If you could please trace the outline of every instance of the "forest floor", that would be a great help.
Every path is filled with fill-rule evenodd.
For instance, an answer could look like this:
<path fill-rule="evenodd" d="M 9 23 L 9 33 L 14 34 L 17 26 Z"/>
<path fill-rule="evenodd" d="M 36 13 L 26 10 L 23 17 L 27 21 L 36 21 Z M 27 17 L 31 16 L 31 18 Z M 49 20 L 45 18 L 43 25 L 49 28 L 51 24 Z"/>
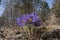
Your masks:
<path fill-rule="evenodd" d="M 4 27 L 0 28 L 0 40 L 60 40 L 60 25 L 53 25 L 48 29 L 53 30 L 49 32 L 45 31 L 46 29 L 42 27 L 35 30 L 37 31 L 34 32 L 34 36 L 31 36 L 34 38 L 30 39 L 29 36 L 19 27 L 14 26 L 10 27 Z"/>
<path fill-rule="evenodd" d="M 53 25 L 49 26 L 50 31 L 53 30 L 60 29 L 60 25 Z"/>

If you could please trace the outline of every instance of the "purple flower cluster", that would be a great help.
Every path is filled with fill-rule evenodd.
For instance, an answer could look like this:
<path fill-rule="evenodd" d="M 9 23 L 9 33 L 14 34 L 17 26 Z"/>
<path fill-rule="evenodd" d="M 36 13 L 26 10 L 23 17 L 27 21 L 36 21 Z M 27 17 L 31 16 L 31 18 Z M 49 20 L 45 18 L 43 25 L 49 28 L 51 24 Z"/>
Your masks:
<path fill-rule="evenodd" d="M 22 26 L 26 25 L 27 24 L 33 24 L 35 26 L 40 26 L 41 24 L 41 20 L 40 20 L 38 15 L 36 14 L 38 13 L 33 12 L 30 14 L 22 15 L 16 19 L 17 25 Z"/>

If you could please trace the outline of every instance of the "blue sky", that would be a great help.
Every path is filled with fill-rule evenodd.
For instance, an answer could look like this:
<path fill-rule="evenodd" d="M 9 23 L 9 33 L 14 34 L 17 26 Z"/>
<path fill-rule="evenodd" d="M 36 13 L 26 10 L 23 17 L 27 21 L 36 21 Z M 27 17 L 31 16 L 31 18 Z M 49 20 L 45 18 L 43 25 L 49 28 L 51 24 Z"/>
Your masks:
<path fill-rule="evenodd" d="M 49 5 L 50 9 L 52 6 L 53 0 L 46 0 Z"/>
<path fill-rule="evenodd" d="M 5 7 L 6 3 L 5 5 L 6 1 L 7 0 L 2 0 L 0 6 L 0 16 L 1 16 L 5 8 Z"/>
<path fill-rule="evenodd" d="M 2 0 L 0 6 L 0 16 L 1 16 L 5 8 L 6 2 L 6 0 Z M 52 6 L 52 4 L 53 0 L 46 0 L 49 5 L 50 9 Z"/>

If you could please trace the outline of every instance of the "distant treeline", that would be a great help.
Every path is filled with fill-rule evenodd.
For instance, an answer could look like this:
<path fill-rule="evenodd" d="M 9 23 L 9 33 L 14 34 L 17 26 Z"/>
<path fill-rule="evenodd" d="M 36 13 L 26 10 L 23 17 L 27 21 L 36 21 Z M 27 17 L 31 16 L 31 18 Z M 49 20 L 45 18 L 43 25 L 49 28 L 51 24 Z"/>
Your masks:
<path fill-rule="evenodd" d="M 34 11 L 38 13 L 38 14 L 44 23 L 46 21 L 51 13 L 52 12 L 58 16 L 60 16 L 60 0 L 54 0 L 53 3 L 53 7 L 51 8 L 50 9 L 48 3 L 44 0 L 10 0 L 10 1 L 6 6 L 6 8 L 1 18 L 0 19 L 1 23 L 0 21 L 0 26 L 2 22 L 3 23 L 8 24 L 9 22 L 9 24 L 13 23 L 14 24 L 15 23 L 15 19 L 19 16 L 23 14 L 25 14 L 29 13 L 34 12 Z M 1 1 L 2 0 L 0 0 L 0 1 Z"/>

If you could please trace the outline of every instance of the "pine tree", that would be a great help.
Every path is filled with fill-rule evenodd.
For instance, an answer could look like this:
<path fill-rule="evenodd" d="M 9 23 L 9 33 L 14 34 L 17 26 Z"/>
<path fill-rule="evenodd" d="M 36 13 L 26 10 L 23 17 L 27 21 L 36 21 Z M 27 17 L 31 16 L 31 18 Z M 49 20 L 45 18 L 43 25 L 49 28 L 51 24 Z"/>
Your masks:
<path fill-rule="evenodd" d="M 26 13 L 24 14 L 29 13 L 30 13 L 36 9 L 37 7 L 35 6 L 41 6 L 39 5 L 41 2 L 41 0 L 19 0 L 19 2 L 15 1 L 18 3 L 15 5 L 15 8 L 19 8 L 23 14 Z M 19 6 L 20 5 L 22 6 Z"/>
<path fill-rule="evenodd" d="M 42 1 L 41 10 L 41 17 L 43 21 L 46 21 L 46 17 L 47 17 L 49 11 L 49 7 L 47 2 L 46 1 Z"/>

